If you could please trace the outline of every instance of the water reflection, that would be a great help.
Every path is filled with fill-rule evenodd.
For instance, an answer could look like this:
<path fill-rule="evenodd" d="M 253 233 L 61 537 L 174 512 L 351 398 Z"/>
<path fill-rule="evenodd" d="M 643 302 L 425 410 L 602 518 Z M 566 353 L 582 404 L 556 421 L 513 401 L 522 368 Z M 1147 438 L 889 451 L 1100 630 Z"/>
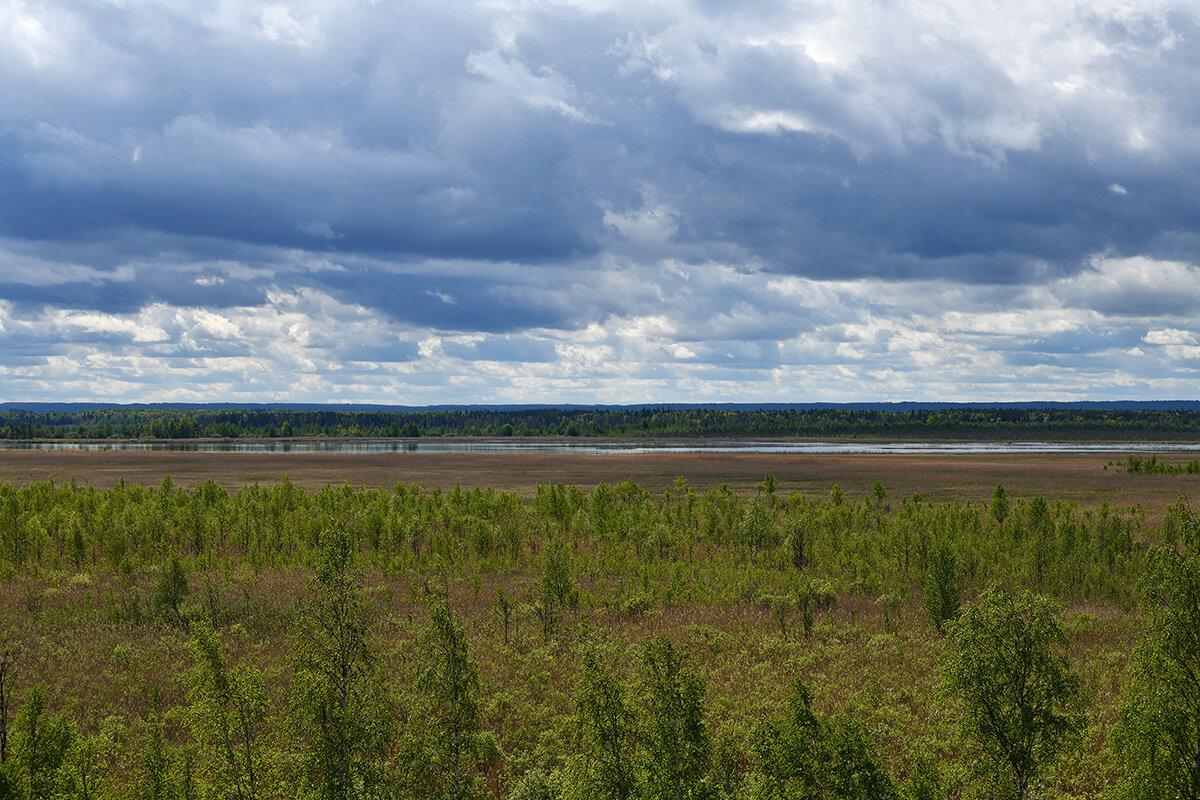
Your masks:
<path fill-rule="evenodd" d="M 433 439 L 340 439 L 336 440 L 242 441 L 182 441 L 30 442 L 0 442 L 0 450 L 101 452 L 106 451 L 131 451 L 280 454 L 286 453 L 361 454 L 454 453 L 472 454 L 523 453 L 599 455 L 616 453 L 639 454 L 666 453 L 896 454 L 1110 453 L 1200 452 L 1200 443 L 1124 442 L 886 442 L 863 440 L 815 441 L 661 440 Z"/>

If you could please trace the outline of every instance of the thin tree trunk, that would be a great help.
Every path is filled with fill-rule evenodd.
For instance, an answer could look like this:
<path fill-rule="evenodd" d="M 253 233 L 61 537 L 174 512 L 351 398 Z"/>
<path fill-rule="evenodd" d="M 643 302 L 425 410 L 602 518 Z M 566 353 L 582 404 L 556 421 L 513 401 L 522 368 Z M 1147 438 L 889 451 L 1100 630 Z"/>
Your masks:
<path fill-rule="evenodd" d="M 1195 755 L 1193 763 L 1192 776 L 1193 780 L 1190 795 L 1191 799 L 1200 798 L 1200 741 L 1198 741 Z"/>
<path fill-rule="evenodd" d="M 0 763 L 7 763 L 8 707 L 8 702 L 10 690 L 10 686 L 6 686 L 6 677 L 10 663 L 8 657 L 8 653 L 3 653 L 3 659 L 0 663 Z"/>

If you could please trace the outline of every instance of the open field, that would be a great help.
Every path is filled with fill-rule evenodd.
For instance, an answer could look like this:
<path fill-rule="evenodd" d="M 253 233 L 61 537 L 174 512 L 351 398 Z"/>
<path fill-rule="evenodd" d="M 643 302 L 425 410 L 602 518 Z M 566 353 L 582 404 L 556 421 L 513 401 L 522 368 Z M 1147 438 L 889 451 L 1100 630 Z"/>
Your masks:
<path fill-rule="evenodd" d="M 656 493 L 671 486 L 678 475 L 699 491 L 726 483 L 739 492 L 749 491 L 767 473 L 774 475 L 782 492 L 796 490 L 810 494 L 825 494 L 837 483 L 851 496 L 862 496 L 878 479 L 893 497 L 920 496 L 935 503 L 953 500 L 985 502 L 999 483 L 1014 497 L 1046 496 L 1087 505 L 1141 506 L 1154 516 L 1179 496 L 1200 495 L 1200 476 L 1133 474 L 1104 466 L 1117 457 L 1111 454 L 887 455 L 673 453 L 592 455 L 517 453 L 495 454 L 293 454 L 148 452 L 128 451 L 92 452 L 0 451 L 0 481 L 15 485 L 50 480 L 108 489 L 121 481 L 156 486 L 166 474 L 186 489 L 212 479 L 231 492 L 248 483 L 273 485 L 286 476 L 306 491 L 346 483 L 354 487 L 389 488 L 399 482 L 448 489 L 456 483 L 532 495 L 537 485 L 561 483 L 588 488 L 602 482 L 613 484 L 629 479 Z M 1187 461 L 1182 455 L 1164 461 Z"/>
<path fill-rule="evenodd" d="M 468 765 L 484 797 L 505 800 L 538 770 L 578 779 L 577 708 L 585 653 L 604 652 L 615 677 L 632 693 L 644 691 L 646 643 L 664 636 L 689 654 L 689 667 L 705 686 L 704 711 L 713 757 L 707 775 L 729 800 L 761 800 L 764 724 L 779 717 L 797 678 L 813 692 L 813 709 L 829 723 L 869 732 L 868 750 L 907 797 L 980 798 L 993 796 L 978 772 L 979 746 L 959 734 L 960 701 L 941 692 L 943 644 L 922 602 L 936 549 L 952 552 L 964 603 L 992 584 L 1049 596 L 1063 627 L 1071 668 L 1080 680 L 1086 725 L 1038 785 L 1038 798 L 1097 797 L 1119 778 L 1119 760 L 1107 749 L 1129 685 L 1129 655 L 1140 634 L 1136 586 L 1154 542 L 1176 540 L 1162 520 L 1196 520 L 1174 503 L 1200 490 L 1200 475 L 1130 474 L 1109 466 L 1113 454 L 928 455 L 632 454 L 251 454 L 0 451 L 0 644 L 15 643 L 21 656 L 8 684 L 19 709 L 39 686 L 80 737 L 102 746 L 102 798 L 150 797 L 154 764 L 167 764 L 170 781 L 219 782 L 222 762 L 198 724 L 196 632 L 206 624 L 220 632 L 227 669 L 262 671 L 264 720 L 256 745 L 272 769 L 261 796 L 293 798 L 292 784 L 309 776 L 302 759 L 311 734 L 294 726 L 303 648 L 325 590 L 313 578 L 332 531 L 345 530 L 357 549 L 349 564 L 378 678 L 387 688 L 392 736 L 381 764 L 394 786 L 408 786 L 410 746 L 435 763 L 437 728 L 425 725 L 436 710 L 420 678 L 432 667 L 430 586 L 441 586 L 478 673 L 478 724 L 488 738 Z M 922 769 L 937 777 L 936 792 L 918 794 Z M 397 797 L 434 797 L 427 785 L 412 784 Z M 171 601 L 167 578 L 173 563 L 183 577 Z M 1010 504 L 998 512 L 992 496 L 1004 484 Z M 71 481 L 106 491 L 74 492 L 60 488 Z M 594 488 L 633 480 L 644 490 Z M 769 472 L 777 480 L 772 493 L 757 487 Z M 582 492 L 540 489 L 558 484 L 579 486 Z M 512 605 L 512 631 L 498 604 Z"/>

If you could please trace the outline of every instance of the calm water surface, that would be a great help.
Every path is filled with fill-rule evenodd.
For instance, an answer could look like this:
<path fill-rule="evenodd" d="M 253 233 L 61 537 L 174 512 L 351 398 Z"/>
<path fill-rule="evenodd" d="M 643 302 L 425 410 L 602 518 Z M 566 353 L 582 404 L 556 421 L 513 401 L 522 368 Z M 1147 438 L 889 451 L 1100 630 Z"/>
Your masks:
<path fill-rule="evenodd" d="M 575 441 L 524 439 L 437 440 L 357 439 L 345 440 L 134 442 L 124 441 L 79 443 L 63 442 L 0 442 L 0 450 L 73 451 L 87 452 L 120 451 L 243 453 L 403 454 L 412 453 L 523 453 L 601 455 L 606 454 L 701 453 L 857 454 L 892 454 L 1133 453 L 1200 453 L 1200 443 L 1092 442 L 886 442 L 859 440 L 826 441 L 660 440 L 581 440 Z"/>

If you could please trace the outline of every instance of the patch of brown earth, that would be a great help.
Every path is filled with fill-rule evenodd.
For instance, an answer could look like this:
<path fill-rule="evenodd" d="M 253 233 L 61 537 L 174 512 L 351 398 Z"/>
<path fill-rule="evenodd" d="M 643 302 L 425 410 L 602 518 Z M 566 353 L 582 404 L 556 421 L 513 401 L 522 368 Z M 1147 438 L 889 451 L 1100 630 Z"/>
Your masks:
<path fill-rule="evenodd" d="M 796 490 L 811 494 L 826 494 L 837 483 L 851 496 L 865 495 L 876 480 L 882 482 L 893 503 L 916 494 L 930 501 L 986 501 L 1000 482 L 1013 498 L 1039 495 L 1095 506 L 1104 501 L 1119 507 L 1140 505 L 1153 515 L 1180 497 L 1200 495 L 1200 475 L 1131 475 L 1105 465 L 1117 457 L 1111 454 L 906 454 L 616 453 L 599 455 L 520 453 L 271 454 L 121 451 L 95 452 L 0 451 L 0 481 L 15 485 L 50 480 L 106 488 L 121 481 L 154 486 L 169 474 L 178 486 L 191 487 L 212 478 L 231 492 L 248 483 L 275 484 L 286 476 L 308 491 L 345 483 L 358 487 L 390 487 L 401 482 L 448 489 L 460 481 L 464 487 L 488 487 L 531 495 L 539 484 L 567 483 L 587 489 L 601 482 L 613 484 L 629 479 L 654 492 L 670 489 L 679 475 L 696 489 L 709 489 L 725 484 L 740 492 L 749 492 L 768 472 L 777 479 L 777 492 Z"/>

